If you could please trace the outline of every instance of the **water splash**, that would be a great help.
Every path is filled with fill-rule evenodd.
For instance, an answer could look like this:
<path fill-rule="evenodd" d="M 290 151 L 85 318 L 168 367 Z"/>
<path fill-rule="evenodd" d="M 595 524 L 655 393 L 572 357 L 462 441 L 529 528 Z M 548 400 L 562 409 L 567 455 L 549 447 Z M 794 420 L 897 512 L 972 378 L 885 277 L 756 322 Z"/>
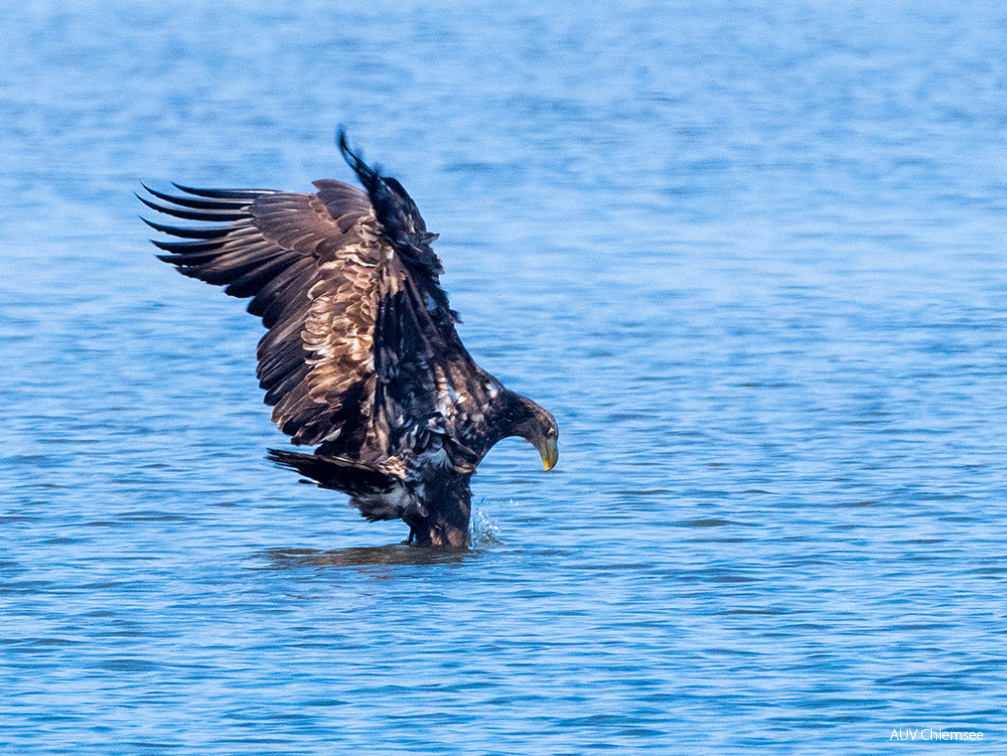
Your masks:
<path fill-rule="evenodd" d="M 471 520 L 471 541 L 473 546 L 494 546 L 502 543 L 499 537 L 500 527 L 498 523 L 482 510 L 474 510 Z"/>

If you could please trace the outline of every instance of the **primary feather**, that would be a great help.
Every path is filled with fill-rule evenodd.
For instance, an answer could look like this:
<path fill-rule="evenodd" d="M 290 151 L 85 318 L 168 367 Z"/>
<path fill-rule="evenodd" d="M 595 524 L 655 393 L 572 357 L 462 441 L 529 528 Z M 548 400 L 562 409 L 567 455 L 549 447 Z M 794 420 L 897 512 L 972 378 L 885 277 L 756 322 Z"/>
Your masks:
<path fill-rule="evenodd" d="M 335 180 L 315 181 L 316 194 L 255 190 L 202 189 L 174 184 L 180 195 L 145 188 L 153 199 L 139 197 L 146 206 L 170 216 L 206 224 L 187 228 L 144 220 L 155 230 L 184 241 L 154 241 L 164 259 L 187 276 L 225 287 L 226 294 L 251 300 L 247 309 L 269 329 L 257 346 L 258 376 L 274 421 L 294 444 L 319 446 L 313 455 L 273 450 L 271 458 L 326 487 L 344 491 L 368 519 L 403 518 L 410 526 L 410 542 L 427 545 L 463 545 L 468 539 L 469 480 L 479 462 L 497 440 L 519 434 L 538 447 L 548 470 L 555 462 L 557 430 L 552 416 L 532 401 L 506 389 L 472 360 L 454 328 L 458 319 L 440 285 L 441 262 L 429 245 L 437 236 L 429 233 L 415 204 L 399 182 L 366 165 L 339 133 L 339 147 L 366 191 Z"/>

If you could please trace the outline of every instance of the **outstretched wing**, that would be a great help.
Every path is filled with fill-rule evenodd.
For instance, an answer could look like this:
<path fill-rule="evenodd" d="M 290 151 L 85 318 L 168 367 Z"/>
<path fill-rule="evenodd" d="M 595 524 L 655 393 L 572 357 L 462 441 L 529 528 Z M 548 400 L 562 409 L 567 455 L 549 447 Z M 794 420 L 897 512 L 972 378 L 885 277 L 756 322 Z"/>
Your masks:
<path fill-rule="evenodd" d="M 274 420 L 295 444 L 324 445 L 321 451 L 371 463 L 395 455 L 399 441 L 423 418 L 441 416 L 451 436 L 459 424 L 468 427 L 500 385 L 474 364 L 454 330 L 456 318 L 439 283 L 440 262 L 428 244 L 432 240 L 413 202 L 398 182 L 368 167 L 341 142 L 341 147 L 368 193 L 338 181 L 315 181 L 316 195 L 258 190 L 215 190 L 176 186 L 182 193 L 177 196 L 148 189 L 154 199 L 140 198 L 147 206 L 170 216 L 209 224 L 191 228 L 148 222 L 154 229 L 185 241 L 154 241 L 167 254 L 159 256 L 186 275 L 219 285 L 231 296 L 252 298 L 247 311 L 261 317 L 268 331 L 258 345 L 258 376 Z"/>

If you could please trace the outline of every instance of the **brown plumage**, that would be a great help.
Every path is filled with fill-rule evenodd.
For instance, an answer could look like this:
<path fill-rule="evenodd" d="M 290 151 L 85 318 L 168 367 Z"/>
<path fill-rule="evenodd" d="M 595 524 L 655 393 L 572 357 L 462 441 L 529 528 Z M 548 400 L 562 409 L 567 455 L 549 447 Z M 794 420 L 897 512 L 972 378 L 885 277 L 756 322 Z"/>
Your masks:
<path fill-rule="evenodd" d="M 454 328 L 458 319 L 438 281 L 442 268 L 418 209 L 398 181 L 368 167 L 349 147 L 341 130 L 339 147 L 366 191 L 335 180 L 316 180 L 317 193 L 200 189 L 175 184 L 181 196 L 146 189 L 154 199 L 139 198 L 157 212 L 209 225 L 182 227 L 145 221 L 156 230 L 187 241 L 153 241 L 182 274 L 225 287 L 226 294 L 251 299 L 247 311 L 260 317 L 268 331 L 257 346 L 258 376 L 274 421 L 294 444 L 318 446 L 313 454 L 270 450 L 270 458 L 328 488 L 345 492 L 368 520 L 403 518 L 410 527 L 409 541 L 418 545 L 466 545 L 468 538 L 470 479 L 481 459 L 499 439 L 517 434 L 537 447 L 547 470 L 555 464 L 557 429 L 552 415 L 532 401 L 509 390 L 473 362 Z"/>

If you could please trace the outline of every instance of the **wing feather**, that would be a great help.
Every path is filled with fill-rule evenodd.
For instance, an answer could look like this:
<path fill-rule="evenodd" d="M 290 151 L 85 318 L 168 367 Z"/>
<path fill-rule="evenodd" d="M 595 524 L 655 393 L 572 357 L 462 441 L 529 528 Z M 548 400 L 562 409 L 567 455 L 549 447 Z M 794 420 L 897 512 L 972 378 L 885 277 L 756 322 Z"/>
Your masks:
<path fill-rule="evenodd" d="M 146 206 L 170 216 L 206 224 L 186 228 L 146 221 L 154 230 L 186 241 L 155 241 L 160 258 L 176 266 L 182 274 L 225 287 L 226 294 L 251 300 L 247 308 L 269 329 L 257 346 L 258 377 L 274 421 L 297 444 L 323 445 L 318 451 L 374 465 L 397 455 L 408 431 L 424 418 L 441 416 L 447 434 L 472 418 L 468 404 L 485 403 L 491 378 L 473 363 L 455 331 L 456 317 L 439 282 L 440 261 L 428 245 L 433 238 L 408 195 L 394 179 L 385 179 L 348 153 L 367 193 L 340 181 L 316 181 L 317 194 L 249 190 L 203 189 L 174 184 L 184 197 L 146 188 L 152 199 L 139 197 Z M 459 430 L 462 437 L 477 432 L 470 428 Z"/>
<path fill-rule="evenodd" d="M 338 285 L 348 283 L 356 295 L 368 285 L 352 279 L 360 270 L 362 234 L 374 242 L 378 232 L 367 233 L 359 221 L 373 215 L 366 194 L 346 184 L 332 194 L 340 200 L 335 217 L 317 195 L 251 190 L 209 190 L 175 185 L 179 190 L 205 199 L 193 199 L 147 189 L 154 199 L 141 198 L 147 206 L 171 216 L 217 224 L 225 214 L 232 225 L 183 228 L 148 222 L 156 231 L 196 241 L 154 242 L 165 254 L 160 258 L 175 265 L 185 275 L 222 286 L 232 296 L 251 299 L 248 310 L 261 317 L 268 331 L 258 345 L 258 376 L 268 404 L 274 405 L 273 420 L 298 443 L 316 444 L 340 429 L 325 425 L 343 408 L 342 396 L 354 384 L 365 380 L 371 368 L 367 352 L 356 347 L 358 341 L 370 339 L 373 322 L 352 320 L 366 315 L 364 306 L 339 301 Z M 339 370 L 328 369 L 327 360 Z M 352 345 L 349 355 L 340 353 Z"/>

